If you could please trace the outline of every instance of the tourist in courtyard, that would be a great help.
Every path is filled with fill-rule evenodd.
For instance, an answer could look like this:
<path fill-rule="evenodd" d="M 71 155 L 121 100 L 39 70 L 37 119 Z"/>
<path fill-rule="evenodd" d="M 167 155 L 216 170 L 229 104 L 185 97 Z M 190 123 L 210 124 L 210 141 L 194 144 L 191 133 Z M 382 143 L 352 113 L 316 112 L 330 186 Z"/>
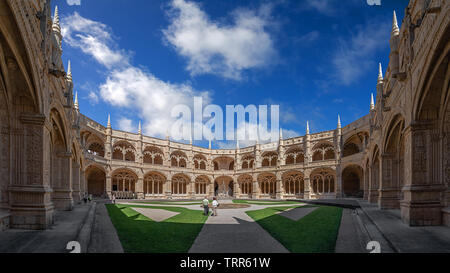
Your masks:
<path fill-rule="evenodd" d="M 85 191 L 83 198 L 84 203 L 86 204 L 87 202 L 87 194 Z"/>
<path fill-rule="evenodd" d="M 204 210 L 204 215 L 208 216 L 209 212 L 209 201 L 207 197 L 205 195 L 204 201 L 203 199 L 202 203 Z"/>
<path fill-rule="evenodd" d="M 213 211 L 213 215 L 212 213 L 213 216 L 217 216 L 217 208 L 219 205 L 218 201 L 217 201 L 216 197 L 213 197 L 212 207 Z"/>
<path fill-rule="evenodd" d="M 116 197 L 115 199 L 115 194 L 112 194 L 112 195 L 111 199 L 113 204 L 115 204 Z"/>

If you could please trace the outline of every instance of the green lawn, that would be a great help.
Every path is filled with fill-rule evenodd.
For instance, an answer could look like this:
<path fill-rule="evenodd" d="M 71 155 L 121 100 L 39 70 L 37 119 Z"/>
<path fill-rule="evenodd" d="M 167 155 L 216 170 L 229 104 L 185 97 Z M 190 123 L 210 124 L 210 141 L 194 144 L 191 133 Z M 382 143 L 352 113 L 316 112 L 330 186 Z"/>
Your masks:
<path fill-rule="evenodd" d="M 112 222 L 116 229 L 124 250 L 127 253 L 187 253 L 201 229 L 204 223 L 207 219 L 200 210 L 196 211 L 178 207 L 157 207 L 133 205 L 111 204 L 107 204 L 106 206 Z M 181 213 L 161 222 L 156 222 L 134 211 L 131 207 L 163 209 Z"/>
<path fill-rule="evenodd" d="M 192 201 L 172 201 L 168 202 L 160 201 L 148 201 L 142 202 L 134 201 L 128 202 L 130 203 L 143 204 L 147 204 L 170 205 L 174 205 L 178 206 L 183 205 L 199 205 L 203 202 L 200 200 L 198 202 Z M 211 200 L 210 202 L 212 202 Z"/>
<path fill-rule="evenodd" d="M 241 204 L 245 204 L 264 205 L 282 205 L 287 204 L 285 205 L 297 204 L 301 204 L 301 202 L 291 201 L 263 201 L 245 200 L 233 200 L 233 203 Z"/>
<path fill-rule="evenodd" d="M 332 253 L 334 252 L 342 214 L 342 208 L 325 206 L 319 206 L 316 210 L 310 213 L 298 221 L 294 221 L 285 217 L 274 213 L 293 207 L 275 207 L 254 211 L 253 210 L 246 213 L 259 224 L 291 252 L 296 253 Z"/>

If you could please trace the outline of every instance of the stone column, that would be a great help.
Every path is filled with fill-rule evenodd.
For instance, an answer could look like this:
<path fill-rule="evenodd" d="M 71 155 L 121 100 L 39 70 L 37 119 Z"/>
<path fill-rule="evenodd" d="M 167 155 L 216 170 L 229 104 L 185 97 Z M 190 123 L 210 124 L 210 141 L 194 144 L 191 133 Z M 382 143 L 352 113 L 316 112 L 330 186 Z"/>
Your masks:
<path fill-rule="evenodd" d="M 277 173 L 276 176 L 276 199 L 283 199 L 284 190 L 283 189 L 281 173 Z"/>
<path fill-rule="evenodd" d="M 311 190 L 310 175 L 310 171 L 308 170 L 305 171 L 304 182 L 304 195 L 303 199 L 310 199 L 311 197 Z"/>
<path fill-rule="evenodd" d="M 336 197 L 338 198 L 342 198 L 342 173 L 340 165 L 339 164 L 336 168 Z"/>
<path fill-rule="evenodd" d="M 105 181 L 106 179 L 105 184 L 106 184 L 105 187 L 106 194 L 108 198 L 111 198 L 112 192 L 112 178 L 110 173 L 108 171 L 105 176 Z"/>
<path fill-rule="evenodd" d="M 399 209 L 399 202 L 397 190 L 397 187 L 395 187 L 394 182 L 394 159 L 391 154 L 382 154 L 381 159 L 382 163 L 381 166 L 380 175 L 381 175 L 379 191 L 378 204 L 380 209 Z"/>
<path fill-rule="evenodd" d="M 254 179 L 253 184 L 252 191 L 253 189 L 252 198 L 253 199 L 259 199 L 260 195 L 260 193 L 259 184 L 256 178 L 252 178 Z"/>
<path fill-rule="evenodd" d="M 60 164 L 59 169 L 55 170 L 57 175 L 56 179 L 59 181 L 55 181 L 58 186 L 53 189 L 54 191 L 52 200 L 57 210 L 62 210 L 67 211 L 73 209 L 74 201 L 72 197 L 72 153 L 68 152 L 61 152 L 56 155 L 56 159 Z M 55 172 L 52 173 L 55 175 Z"/>
<path fill-rule="evenodd" d="M 136 184 L 136 190 L 137 198 L 140 199 L 144 199 L 144 178 L 142 173 L 139 173 L 138 178 Z"/>
<path fill-rule="evenodd" d="M 442 221 L 442 206 L 440 200 L 441 193 L 445 191 L 442 181 L 436 180 L 432 172 L 436 168 L 439 161 L 439 149 L 434 149 L 436 139 L 429 128 L 431 124 L 421 124 L 417 123 L 406 128 L 404 133 L 405 141 L 405 159 L 404 178 L 405 184 L 403 188 L 404 198 L 400 203 L 401 209 L 401 216 L 404 223 L 414 226 L 441 225 Z"/>
<path fill-rule="evenodd" d="M 73 181 L 72 196 L 74 203 L 76 204 L 80 203 L 81 199 L 80 194 L 80 165 L 76 162 L 72 162 L 72 177 Z"/>
<path fill-rule="evenodd" d="M 172 199 L 172 183 L 171 178 L 167 180 L 165 184 L 165 190 L 166 198 L 171 199 Z"/>
<path fill-rule="evenodd" d="M 30 114 L 20 116 L 20 121 L 19 128 L 10 128 L 10 151 L 11 163 L 10 167 L 11 175 L 10 184 L 8 189 L 9 193 L 10 217 L 10 227 L 22 229 L 45 229 L 50 227 L 53 223 L 53 215 L 54 207 L 51 201 L 50 175 L 51 151 L 51 144 L 50 132 L 52 127 L 43 115 L 34 114 Z"/>

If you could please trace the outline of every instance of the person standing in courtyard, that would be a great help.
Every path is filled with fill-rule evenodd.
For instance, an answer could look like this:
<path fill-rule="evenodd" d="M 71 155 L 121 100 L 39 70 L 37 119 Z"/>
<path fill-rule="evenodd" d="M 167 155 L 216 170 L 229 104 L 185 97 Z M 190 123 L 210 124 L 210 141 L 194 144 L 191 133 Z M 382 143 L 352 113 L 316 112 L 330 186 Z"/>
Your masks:
<path fill-rule="evenodd" d="M 216 216 L 217 216 L 217 208 L 219 205 L 218 201 L 217 201 L 216 197 L 213 197 L 212 207 L 213 211 L 213 215 Z"/>
<path fill-rule="evenodd" d="M 115 198 L 116 200 L 115 195 L 116 194 L 112 194 L 112 195 L 111 199 L 113 204 L 115 204 Z"/>
<path fill-rule="evenodd" d="M 204 210 L 204 215 L 208 216 L 209 212 L 209 201 L 207 197 L 205 195 L 205 199 L 202 202 L 202 203 Z"/>

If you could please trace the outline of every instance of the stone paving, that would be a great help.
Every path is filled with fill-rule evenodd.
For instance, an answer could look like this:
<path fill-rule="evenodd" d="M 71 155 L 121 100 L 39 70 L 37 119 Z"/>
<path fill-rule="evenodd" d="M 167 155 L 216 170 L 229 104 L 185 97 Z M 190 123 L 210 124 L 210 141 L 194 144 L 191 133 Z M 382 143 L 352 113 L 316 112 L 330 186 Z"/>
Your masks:
<path fill-rule="evenodd" d="M 142 208 L 131 208 L 134 210 L 139 213 L 156 222 L 160 222 L 179 214 L 179 212 L 175 212 L 167 210 L 162 209 Z"/>
<path fill-rule="evenodd" d="M 294 221 L 298 221 L 299 220 L 310 213 L 317 209 L 317 207 L 310 207 L 306 208 L 298 208 L 290 209 L 280 212 L 276 213 L 278 214 Z"/>

